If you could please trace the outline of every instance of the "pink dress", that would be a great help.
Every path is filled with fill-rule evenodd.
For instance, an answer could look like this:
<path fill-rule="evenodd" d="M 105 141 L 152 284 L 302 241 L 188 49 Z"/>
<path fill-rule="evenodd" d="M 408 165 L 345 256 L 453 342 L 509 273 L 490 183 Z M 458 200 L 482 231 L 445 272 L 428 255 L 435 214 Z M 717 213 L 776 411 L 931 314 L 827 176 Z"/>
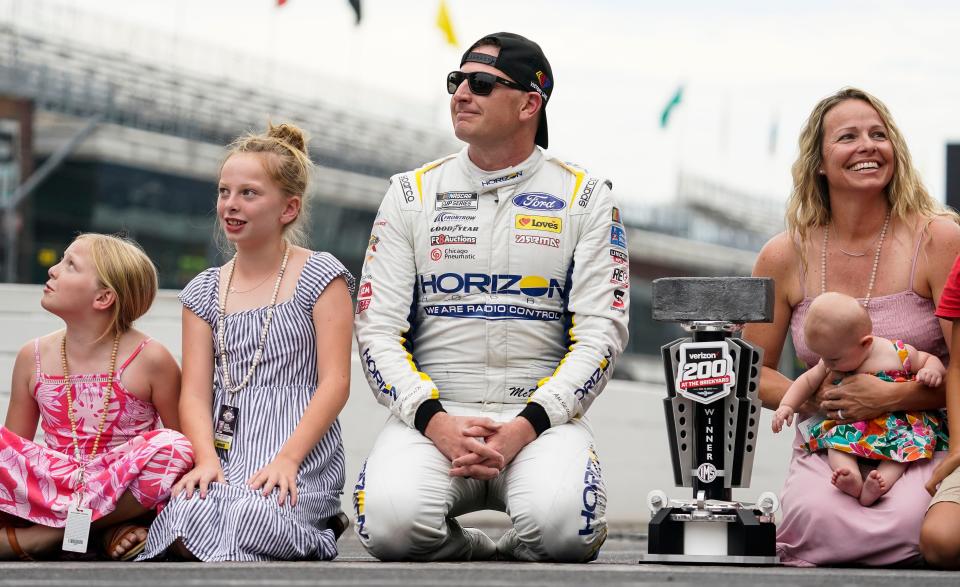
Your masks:
<path fill-rule="evenodd" d="M 97 455 L 87 464 L 85 476 L 84 506 L 91 508 L 93 521 L 113 512 L 120 497 L 128 491 L 146 508 L 158 508 L 165 503 L 176 480 L 193 466 L 193 453 L 189 441 L 177 431 L 159 428 L 159 417 L 153 405 L 138 398 L 128 391 L 121 381 L 124 370 L 148 343 L 149 339 L 142 342 L 117 371 L 112 382 L 113 390 Z M 40 410 L 45 446 L 23 438 L 0 426 L 0 512 L 46 526 L 63 527 L 77 486 L 79 463 L 75 457 L 70 423 L 67 410 L 65 377 L 45 374 L 40 369 L 39 341 L 35 341 L 36 381 L 34 395 Z M 70 375 L 81 452 L 89 456 L 97 432 L 109 373 Z"/>
<path fill-rule="evenodd" d="M 798 432 L 791 462 L 781 495 L 782 518 L 778 526 L 777 549 L 783 563 L 792 566 L 810 566 L 855 564 L 871 566 L 884 566 L 913 561 L 920 557 L 918 545 L 921 524 L 930 501 L 924 485 L 946 452 L 936 452 L 931 460 L 924 460 L 911 464 L 889 492 L 873 505 L 866 508 L 831 484 L 831 469 L 825 452 L 809 453 L 801 447 L 802 438 Z M 934 313 L 934 302 L 915 293 L 913 283 L 919 243 L 914 255 L 909 289 L 899 293 L 870 299 L 868 311 L 873 323 L 873 334 L 890 339 L 903 339 L 920 350 L 936 355 L 947 365 L 949 359 L 940 324 Z M 820 359 L 806 346 L 802 326 L 812 299 L 805 297 L 793 310 L 790 324 L 797 356 L 810 367 Z"/>

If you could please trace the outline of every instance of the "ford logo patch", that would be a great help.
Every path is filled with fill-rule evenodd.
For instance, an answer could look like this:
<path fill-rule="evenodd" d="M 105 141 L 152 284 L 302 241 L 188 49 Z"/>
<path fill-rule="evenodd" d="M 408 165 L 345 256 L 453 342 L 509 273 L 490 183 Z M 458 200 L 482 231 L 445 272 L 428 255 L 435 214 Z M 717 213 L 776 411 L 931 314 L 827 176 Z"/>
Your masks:
<path fill-rule="evenodd" d="M 528 192 L 517 195 L 513 199 L 513 204 L 518 207 L 534 211 L 554 211 L 563 209 L 566 205 L 565 201 L 553 195 L 539 192 Z"/>

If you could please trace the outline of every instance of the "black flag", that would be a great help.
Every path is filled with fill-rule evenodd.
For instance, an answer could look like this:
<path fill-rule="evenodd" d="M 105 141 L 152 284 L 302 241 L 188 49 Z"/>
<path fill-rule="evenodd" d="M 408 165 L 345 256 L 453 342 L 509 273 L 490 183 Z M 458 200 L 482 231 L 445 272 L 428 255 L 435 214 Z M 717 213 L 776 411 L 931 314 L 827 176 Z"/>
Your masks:
<path fill-rule="evenodd" d="M 348 0 L 351 6 L 354 10 L 356 14 L 356 24 L 359 24 L 361 20 L 361 0 Z"/>

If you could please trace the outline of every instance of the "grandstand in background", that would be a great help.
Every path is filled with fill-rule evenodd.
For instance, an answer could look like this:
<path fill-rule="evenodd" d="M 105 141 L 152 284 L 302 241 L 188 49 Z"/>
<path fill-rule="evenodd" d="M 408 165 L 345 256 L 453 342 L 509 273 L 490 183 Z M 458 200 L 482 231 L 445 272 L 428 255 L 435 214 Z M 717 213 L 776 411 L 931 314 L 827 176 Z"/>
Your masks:
<path fill-rule="evenodd" d="M 309 150 L 318 167 L 313 189 L 315 204 L 311 226 L 312 246 L 335 254 L 358 275 L 372 223 L 389 176 L 461 148 L 450 132 L 415 122 L 269 90 L 268 86 L 225 77 L 214 79 L 126 52 L 77 41 L 74 37 L 23 25 L 5 14 L 0 17 L 0 135 L 0 201 L 8 201 L 16 187 L 39 169 L 49 173 L 17 208 L 16 239 L 16 282 L 39 284 L 74 234 L 81 231 L 124 232 L 141 243 L 160 268 L 161 287 L 178 288 L 202 269 L 223 259 L 211 241 L 216 175 L 226 142 L 244 131 L 262 128 L 267 120 L 295 122 L 313 137 Z M 631 351 L 655 354 L 661 343 L 677 334 L 676 327 L 650 321 L 650 280 L 667 275 L 747 275 L 761 244 L 782 226 L 782 205 L 681 173 L 675 202 L 661 206 L 624 205 L 631 258 Z M 631 203 L 629 187 L 617 186 L 621 199 Z"/>

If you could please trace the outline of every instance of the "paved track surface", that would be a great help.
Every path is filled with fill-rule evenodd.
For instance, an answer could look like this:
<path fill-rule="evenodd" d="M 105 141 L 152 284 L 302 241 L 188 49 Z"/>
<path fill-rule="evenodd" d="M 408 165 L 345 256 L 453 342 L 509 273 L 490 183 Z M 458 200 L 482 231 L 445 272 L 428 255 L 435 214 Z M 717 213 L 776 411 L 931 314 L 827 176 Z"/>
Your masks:
<path fill-rule="evenodd" d="M 597 561 L 586 565 L 539 564 L 507 562 L 425 563 L 379 563 L 367 555 L 351 532 L 341 540 L 341 556 L 333 562 L 271 563 L 135 563 L 83 562 L 0 563 L 0 586 L 29 586 L 68 585 L 72 587 L 96 586 L 111 587 L 154 586 L 191 587 L 275 585 L 296 586 L 319 585 L 420 585 L 431 586 L 480 585 L 505 586 L 566 585 L 579 587 L 589 585 L 660 584 L 719 587 L 748 585 L 806 586 L 865 585 L 877 587 L 912 584 L 955 586 L 960 580 L 958 573 L 908 569 L 861 569 L 847 568 L 799 569 L 780 567 L 700 566 L 636 564 L 646 545 L 642 527 L 614 528 Z M 485 528 L 494 539 L 500 536 L 503 527 Z"/>

